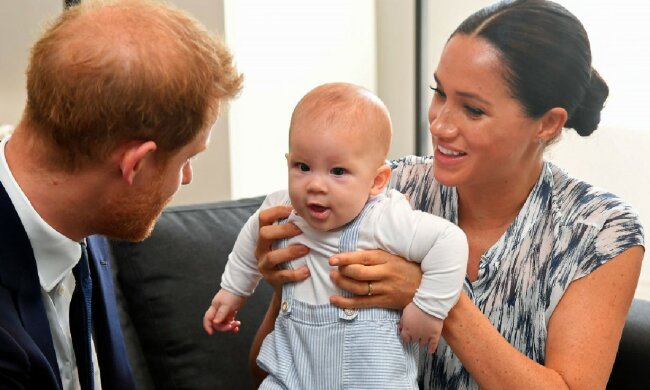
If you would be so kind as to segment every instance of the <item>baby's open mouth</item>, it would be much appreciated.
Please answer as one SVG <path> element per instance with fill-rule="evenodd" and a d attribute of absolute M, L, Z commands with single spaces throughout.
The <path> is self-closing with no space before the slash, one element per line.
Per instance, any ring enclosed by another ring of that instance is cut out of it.
<path fill-rule="evenodd" d="M 330 208 L 322 205 L 316 204 L 309 204 L 308 207 L 309 213 L 313 219 L 319 220 L 323 220 L 327 219 L 331 212 Z"/>
<path fill-rule="evenodd" d="M 319 213 L 321 213 L 327 210 L 328 208 L 324 206 L 318 205 L 309 205 L 310 210 Z"/>

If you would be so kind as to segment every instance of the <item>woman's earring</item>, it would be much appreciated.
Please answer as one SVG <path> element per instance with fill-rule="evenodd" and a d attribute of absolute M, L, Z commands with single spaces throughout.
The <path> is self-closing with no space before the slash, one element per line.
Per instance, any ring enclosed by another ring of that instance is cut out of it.
<path fill-rule="evenodd" d="M 541 137 L 538 137 L 537 139 L 537 143 L 538 145 L 542 145 L 543 143 L 543 139 L 542 141 Z"/>

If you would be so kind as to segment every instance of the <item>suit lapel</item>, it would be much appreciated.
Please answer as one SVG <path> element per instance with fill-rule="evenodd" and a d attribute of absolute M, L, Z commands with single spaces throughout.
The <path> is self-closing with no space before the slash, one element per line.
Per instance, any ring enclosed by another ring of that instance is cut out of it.
<path fill-rule="evenodd" d="M 93 321 L 95 346 L 102 375 L 102 388 L 134 389 L 134 384 L 119 320 L 111 271 L 108 261 L 109 257 L 107 240 L 103 236 L 95 235 L 87 237 L 90 259 L 90 265 L 93 282 Z"/>
<path fill-rule="evenodd" d="M 32 247 L 28 237 L 17 213 L 2 183 L 0 185 L 0 282 L 15 294 L 18 313 L 24 327 L 48 361 L 61 387 L 60 376 L 48 320 L 42 299 L 39 279 Z"/>

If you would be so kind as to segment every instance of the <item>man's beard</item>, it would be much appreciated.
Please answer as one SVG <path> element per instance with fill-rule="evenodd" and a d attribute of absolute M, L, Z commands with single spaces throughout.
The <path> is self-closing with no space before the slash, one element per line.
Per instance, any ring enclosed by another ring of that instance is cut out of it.
<path fill-rule="evenodd" d="M 150 184 L 150 192 L 136 194 L 124 199 L 113 199 L 106 202 L 104 208 L 101 213 L 102 218 L 96 231 L 101 234 L 113 239 L 132 241 L 142 241 L 150 235 L 160 214 L 172 198 L 162 196 L 162 180 Z"/>

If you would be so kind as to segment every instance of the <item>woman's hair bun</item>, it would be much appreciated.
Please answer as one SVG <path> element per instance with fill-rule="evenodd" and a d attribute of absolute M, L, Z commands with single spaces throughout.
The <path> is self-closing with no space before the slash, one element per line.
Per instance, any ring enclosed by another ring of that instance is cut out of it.
<path fill-rule="evenodd" d="M 609 93 L 609 89 L 606 83 L 596 70 L 592 68 L 590 82 L 585 90 L 585 94 L 581 102 L 570 115 L 566 123 L 565 127 L 574 129 L 581 136 L 589 136 L 597 128 L 601 118 L 601 112 Z"/>

